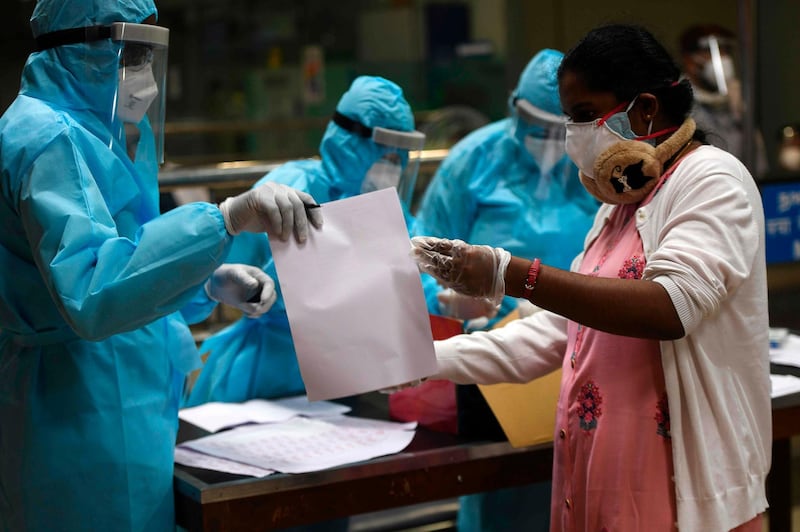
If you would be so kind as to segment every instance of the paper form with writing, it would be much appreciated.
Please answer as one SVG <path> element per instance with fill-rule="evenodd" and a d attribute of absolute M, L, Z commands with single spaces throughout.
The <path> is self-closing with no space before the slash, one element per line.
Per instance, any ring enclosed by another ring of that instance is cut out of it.
<path fill-rule="evenodd" d="M 399 452 L 411 442 L 415 433 L 416 423 L 399 423 L 346 416 L 338 416 L 322 419 L 312 419 L 297 417 L 281 423 L 244 426 L 197 439 L 181 443 L 179 447 L 262 468 L 287 473 L 300 473 L 320 470 Z"/>
<path fill-rule="evenodd" d="M 174 458 L 175 462 L 186 466 L 223 472 L 233 474 L 255 477 L 263 477 L 275 473 L 275 470 L 265 469 L 215 456 L 202 453 L 179 445 L 174 449 Z"/>
<path fill-rule="evenodd" d="M 393 187 L 323 204 L 324 225 L 321 230 L 312 230 L 307 241 L 301 246 L 291 239 L 285 243 L 273 238 L 270 243 L 302 376 L 309 400 L 331 399 L 387 388 L 429 376 L 437 371 L 431 329 L 417 265 L 410 256 L 411 245 L 399 200 Z"/>
<path fill-rule="evenodd" d="M 322 417 L 345 414 L 351 410 L 349 406 L 326 401 L 309 402 L 306 396 L 295 396 L 276 400 L 254 399 L 240 403 L 209 402 L 195 407 L 184 408 L 179 411 L 179 418 L 210 432 L 216 432 L 222 429 L 250 423 L 270 423 L 284 421 L 296 416 L 315 417 Z"/>

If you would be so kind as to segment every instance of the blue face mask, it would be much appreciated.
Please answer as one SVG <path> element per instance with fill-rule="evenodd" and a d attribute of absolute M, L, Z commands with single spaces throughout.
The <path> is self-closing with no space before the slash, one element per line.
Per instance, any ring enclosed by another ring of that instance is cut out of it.
<path fill-rule="evenodd" d="M 655 138 L 642 138 L 634 133 L 632 129 L 628 113 L 635 103 L 638 96 L 638 94 L 623 111 L 617 112 L 610 115 L 605 118 L 605 124 L 612 130 L 625 140 L 640 140 L 655 146 Z M 646 137 L 650 135 L 652 131 L 652 120 L 648 126 L 647 134 L 642 137 Z"/>

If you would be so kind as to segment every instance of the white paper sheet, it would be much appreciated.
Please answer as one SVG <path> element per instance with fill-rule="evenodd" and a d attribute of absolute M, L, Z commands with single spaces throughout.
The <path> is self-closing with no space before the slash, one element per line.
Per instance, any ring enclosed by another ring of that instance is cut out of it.
<path fill-rule="evenodd" d="M 309 402 L 306 396 L 297 396 L 274 400 L 253 399 L 242 403 L 231 403 L 211 402 L 194 407 L 184 408 L 179 411 L 179 418 L 210 432 L 216 432 L 222 429 L 250 423 L 268 423 L 285 421 L 295 416 L 318 417 L 324 417 L 344 414 L 352 410 L 348 406 L 327 401 Z"/>
<path fill-rule="evenodd" d="M 179 446 L 175 448 L 174 457 L 175 462 L 187 466 L 218 471 L 234 474 L 256 477 L 263 477 L 275 473 L 275 471 L 233 461 L 215 456 L 204 454 L 186 447 Z"/>
<path fill-rule="evenodd" d="M 281 423 L 245 426 L 182 443 L 180 447 L 238 462 L 287 473 L 299 473 L 319 470 L 399 452 L 413 440 L 415 423 L 400 423 L 342 416 L 332 418 L 312 419 L 297 417 Z"/>
<path fill-rule="evenodd" d="M 310 231 L 310 237 L 304 245 L 272 239 L 270 243 L 284 299 L 301 372 L 309 400 L 332 399 L 386 388 L 429 376 L 437 371 L 429 319 L 418 269 L 410 254 L 411 247 L 400 203 L 393 187 L 321 205 L 324 223 L 320 231 Z"/>
<path fill-rule="evenodd" d="M 769 354 L 771 363 L 776 364 L 800 367 L 800 336 L 793 334 L 788 334 L 780 343 L 779 347 L 770 348 Z"/>
<path fill-rule="evenodd" d="M 800 378 L 792 375 L 781 375 L 771 374 L 770 377 L 772 387 L 771 396 L 773 398 L 789 395 L 800 392 Z"/>

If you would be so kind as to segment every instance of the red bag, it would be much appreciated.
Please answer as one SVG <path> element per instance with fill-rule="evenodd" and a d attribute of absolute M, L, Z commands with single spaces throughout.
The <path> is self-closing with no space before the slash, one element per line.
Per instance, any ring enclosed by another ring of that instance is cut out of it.
<path fill-rule="evenodd" d="M 432 430 L 458 434 L 458 421 L 455 384 L 447 380 L 427 380 L 418 386 L 402 390 L 389 395 L 389 414 L 391 419 L 404 422 L 417 421 L 420 425 Z M 461 321 L 431 314 L 430 318 L 433 340 L 445 339 L 463 332 Z"/>

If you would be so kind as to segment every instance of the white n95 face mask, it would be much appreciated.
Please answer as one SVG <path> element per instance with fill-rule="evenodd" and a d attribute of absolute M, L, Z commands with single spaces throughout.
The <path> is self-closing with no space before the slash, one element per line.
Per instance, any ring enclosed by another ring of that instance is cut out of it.
<path fill-rule="evenodd" d="M 644 199 L 656 185 L 664 171 L 664 163 L 690 145 L 696 127 L 693 119 L 689 118 L 679 127 L 671 127 L 634 139 L 621 140 L 618 134 L 604 124 L 593 122 L 567 124 L 566 151 L 580 169 L 579 179 L 588 192 L 601 202 L 609 204 L 625 204 L 636 203 Z M 670 135 L 655 147 L 641 139 Z"/>
<path fill-rule="evenodd" d="M 615 144 L 625 140 L 603 124 L 599 124 L 599 119 L 591 122 L 567 122 L 566 127 L 566 134 L 565 147 L 566 153 L 584 175 L 594 180 L 594 164 L 599 155 Z"/>
<path fill-rule="evenodd" d="M 397 187 L 400 181 L 402 170 L 400 165 L 384 160 L 379 160 L 372 165 L 368 171 L 362 184 L 361 192 L 364 193 L 391 187 Z"/>
<path fill-rule="evenodd" d="M 636 101 L 636 97 L 621 111 L 622 104 L 604 116 L 591 122 L 575 122 L 567 121 L 566 126 L 566 134 L 565 149 L 568 155 L 583 174 L 591 179 L 595 178 L 594 165 L 599 156 L 616 143 L 623 141 L 634 140 L 646 142 L 651 145 L 655 144 L 651 121 L 646 135 L 638 136 L 632 130 L 628 113 Z M 658 131 L 655 135 L 663 133 Z"/>
<path fill-rule="evenodd" d="M 137 124 L 142 120 L 150 105 L 158 95 L 158 87 L 154 77 L 151 65 L 147 64 L 138 69 L 126 68 L 120 68 L 118 72 L 117 116 L 124 122 Z"/>

